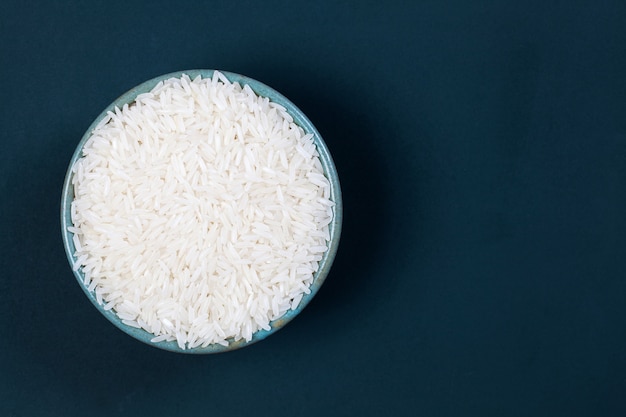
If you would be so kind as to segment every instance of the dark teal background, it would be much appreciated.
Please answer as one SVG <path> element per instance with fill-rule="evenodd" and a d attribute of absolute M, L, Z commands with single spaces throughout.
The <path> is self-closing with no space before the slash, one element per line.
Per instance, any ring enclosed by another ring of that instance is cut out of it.
<path fill-rule="evenodd" d="M 290 416 L 625 416 L 626 408 L 626 2 L 339 1 L 29 2 L 3 1 L 0 18 L 0 416 L 233 415 Z M 64 254 L 59 223 L 59 203 L 64 174 L 76 144 L 95 116 L 119 95 L 143 81 L 165 73 L 192 68 L 215 68 L 241 73 L 274 87 L 298 105 L 318 127 L 335 159 L 344 192 L 344 231 L 335 266 L 319 294 L 301 315 L 274 336 L 242 350 L 213 356 L 184 356 L 158 350 L 125 336 L 96 311 L 78 287 Z"/>

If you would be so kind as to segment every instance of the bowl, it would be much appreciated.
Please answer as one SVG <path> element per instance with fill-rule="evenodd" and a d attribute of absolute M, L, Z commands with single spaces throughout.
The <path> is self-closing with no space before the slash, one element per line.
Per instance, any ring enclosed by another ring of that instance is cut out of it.
<path fill-rule="evenodd" d="M 229 341 L 229 345 L 214 344 L 203 347 L 181 349 L 175 341 L 150 342 L 155 335 L 144 330 L 126 325 L 112 310 L 106 310 L 98 303 L 94 292 L 90 292 L 84 283 L 84 276 L 81 268 L 74 271 L 75 278 L 87 297 L 100 313 L 118 328 L 135 339 L 155 347 L 169 351 L 193 354 L 207 354 L 235 350 L 262 340 L 282 328 L 299 314 L 315 296 L 327 277 L 338 248 L 342 221 L 342 207 L 341 192 L 337 172 L 329 151 L 319 132 L 305 114 L 283 95 L 265 84 L 243 75 L 225 71 L 219 71 L 231 82 L 237 82 L 242 86 L 247 84 L 255 93 L 283 106 L 296 123 L 307 133 L 312 134 L 324 172 L 330 183 L 331 199 L 335 202 L 333 220 L 329 226 L 330 238 L 328 249 L 324 254 L 314 275 L 309 294 L 305 294 L 297 307 L 270 323 L 270 329 L 256 331 L 250 340 Z M 93 122 L 80 140 L 70 161 L 64 182 L 61 199 L 61 224 L 63 241 L 67 257 L 71 267 L 77 262 L 72 234 L 67 228 L 72 225 L 70 207 L 74 197 L 72 166 L 82 155 L 82 150 L 94 129 L 107 115 L 117 107 L 121 109 L 126 104 L 132 103 L 138 95 L 149 92 L 160 82 L 174 77 L 179 78 L 185 73 L 192 79 L 198 76 L 205 78 L 212 77 L 215 70 L 196 69 L 171 73 L 154 78 L 133 88 L 111 103 Z"/>

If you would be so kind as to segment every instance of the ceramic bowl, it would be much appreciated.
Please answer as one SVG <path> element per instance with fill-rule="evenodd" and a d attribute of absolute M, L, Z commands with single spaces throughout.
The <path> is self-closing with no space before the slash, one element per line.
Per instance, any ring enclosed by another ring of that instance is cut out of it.
<path fill-rule="evenodd" d="M 249 85 L 257 95 L 266 97 L 284 107 L 294 120 L 305 132 L 313 135 L 325 173 L 331 184 L 331 198 L 336 204 L 334 208 L 334 221 L 329 225 L 331 239 L 328 243 L 329 249 L 325 253 L 314 276 L 310 294 L 305 294 L 297 308 L 289 311 L 280 318 L 270 323 L 270 330 L 260 330 L 255 333 L 250 341 L 230 341 L 229 346 L 217 345 L 181 350 L 176 342 L 150 342 L 154 335 L 144 330 L 128 326 L 111 310 L 105 311 L 97 301 L 94 293 L 89 291 L 83 283 L 84 278 L 81 268 L 74 272 L 75 278 L 87 297 L 102 315 L 117 327 L 137 340 L 168 351 L 196 354 L 215 353 L 237 349 L 254 343 L 264 339 L 283 327 L 301 312 L 315 296 L 328 274 L 336 254 L 339 242 L 342 220 L 342 203 L 340 186 L 336 169 L 328 149 L 320 134 L 305 114 L 283 95 L 265 84 L 245 76 L 230 72 L 220 71 L 229 81 Z M 87 130 L 78 144 L 69 164 L 62 191 L 61 206 L 61 223 L 63 240 L 68 261 L 73 266 L 76 262 L 74 245 L 72 235 L 67 229 L 71 226 L 70 207 L 74 196 L 71 167 L 82 155 L 82 150 L 92 131 L 105 116 L 116 107 L 122 108 L 124 104 L 131 104 L 139 94 L 149 92 L 159 82 L 174 77 L 180 78 L 185 73 L 192 79 L 199 75 L 203 78 L 211 77 L 215 70 L 188 70 L 163 75 L 145 82 L 131 89 L 112 103 L 98 116 Z"/>

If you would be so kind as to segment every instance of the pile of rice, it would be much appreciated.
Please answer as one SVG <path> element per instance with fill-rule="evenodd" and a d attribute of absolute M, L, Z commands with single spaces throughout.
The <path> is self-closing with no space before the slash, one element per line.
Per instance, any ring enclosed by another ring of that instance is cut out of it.
<path fill-rule="evenodd" d="M 326 178 L 311 134 L 305 134 L 282 106 L 254 93 L 249 86 L 230 82 L 217 71 L 211 78 L 172 78 L 158 84 L 148 93 L 140 94 L 132 104 L 114 109 L 93 131 L 76 163 L 72 167 L 75 197 L 71 205 L 73 241 L 76 249 L 74 269 L 84 272 L 84 284 L 106 311 L 112 309 L 126 325 L 141 328 L 155 335 L 151 342 L 176 341 L 181 350 L 218 343 L 227 346 L 230 340 L 250 340 L 257 330 L 270 330 L 269 323 L 296 308 L 309 289 L 327 246 L 334 205 L 330 198 L 330 184 Z"/>

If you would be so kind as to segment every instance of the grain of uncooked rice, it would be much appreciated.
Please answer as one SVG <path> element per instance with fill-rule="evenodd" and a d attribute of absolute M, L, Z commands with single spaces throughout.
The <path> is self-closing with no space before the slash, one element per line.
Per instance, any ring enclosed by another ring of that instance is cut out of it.
<path fill-rule="evenodd" d="M 249 86 L 230 82 L 217 71 L 212 77 L 191 79 L 186 75 L 158 83 L 149 93 L 140 94 L 133 103 L 111 111 L 93 131 L 83 149 L 81 158 L 72 166 L 75 197 L 70 206 L 76 265 L 84 273 L 84 284 L 106 310 L 113 310 L 125 325 L 144 329 L 154 335 L 153 342 L 170 341 L 185 349 L 216 344 L 227 346 L 230 341 L 250 340 L 257 330 L 270 330 L 270 322 L 295 309 L 310 286 L 329 239 L 329 224 L 333 216 L 329 182 L 324 173 L 312 136 L 304 132 L 281 105 L 256 95 Z"/>

